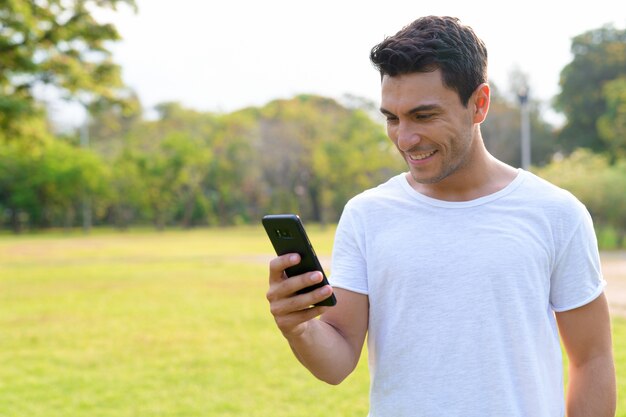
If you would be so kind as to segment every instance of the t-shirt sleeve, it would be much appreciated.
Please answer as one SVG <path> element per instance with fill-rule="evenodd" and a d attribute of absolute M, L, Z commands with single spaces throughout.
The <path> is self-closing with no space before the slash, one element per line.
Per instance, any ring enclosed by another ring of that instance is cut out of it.
<path fill-rule="evenodd" d="M 566 311 L 580 307 L 592 301 L 601 294 L 606 284 L 602 275 L 596 237 L 591 217 L 586 209 L 582 206 L 578 222 L 568 240 L 563 242 L 562 249 L 557 255 L 551 278 L 550 301 L 553 310 L 557 312 Z"/>
<path fill-rule="evenodd" d="M 333 287 L 341 288 L 362 294 L 368 294 L 367 269 L 365 252 L 364 235 L 362 228 L 357 226 L 352 206 L 347 204 L 341 216 L 336 232 L 332 255 L 331 273 L 330 282 Z"/>

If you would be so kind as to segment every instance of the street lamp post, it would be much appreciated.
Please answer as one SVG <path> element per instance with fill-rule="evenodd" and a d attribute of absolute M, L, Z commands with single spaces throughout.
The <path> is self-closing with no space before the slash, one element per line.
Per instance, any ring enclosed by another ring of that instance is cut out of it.
<path fill-rule="evenodd" d="M 531 148 L 530 125 L 529 108 L 528 104 L 529 90 L 526 86 L 520 88 L 518 92 L 518 97 L 520 105 L 521 119 L 521 167 L 525 170 L 529 170 L 531 163 Z"/>
<path fill-rule="evenodd" d="M 87 234 L 90 230 L 92 225 L 92 221 L 91 200 L 84 187 L 83 188 L 82 209 L 83 231 Z M 85 149 L 89 149 L 89 111 L 85 105 L 86 113 L 84 122 L 80 129 L 80 142 L 81 148 Z"/>

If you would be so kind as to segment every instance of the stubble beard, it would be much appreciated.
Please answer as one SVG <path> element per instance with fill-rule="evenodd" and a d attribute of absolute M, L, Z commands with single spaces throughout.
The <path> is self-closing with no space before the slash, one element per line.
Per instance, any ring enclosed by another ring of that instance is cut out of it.
<path fill-rule="evenodd" d="M 438 183 L 447 178 L 461 169 L 468 165 L 471 158 L 471 149 L 473 141 L 470 133 L 470 137 L 462 140 L 456 138 L 450 143 L 462 143 L 466 144 L 462 150 L 457 147 L 453 148 L 449 158 L 446 160 L 442 161 L 443 164 L 438 175 L 428 178 L 421 178 L 409 167 L 410 174 L 415 182 L 420 184 L 429 185 Z M 439 149 L 438 153 L 442 151 Z"/>

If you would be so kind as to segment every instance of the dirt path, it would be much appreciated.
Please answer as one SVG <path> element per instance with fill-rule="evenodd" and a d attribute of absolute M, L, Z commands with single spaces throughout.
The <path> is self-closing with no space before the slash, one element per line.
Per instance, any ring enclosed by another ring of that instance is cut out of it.
<path fill-rule="evenodd" d="M 601 256 L 602 260 L 602 268 L 604 276 L 607 282 L 606 293 L 608 299 L 612 314 L 626 317 L 626 252 L 603 252 Z"/>

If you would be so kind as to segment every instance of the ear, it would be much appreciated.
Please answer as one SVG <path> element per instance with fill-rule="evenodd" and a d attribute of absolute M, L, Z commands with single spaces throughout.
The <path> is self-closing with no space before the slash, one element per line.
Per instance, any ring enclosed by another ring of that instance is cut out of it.
<path fill-rule="evenodd" d="M 473 121 L 478 124 L 482 123 L 485 119 L 487 115 L 489 109 L 490 101 L 490 89 L 488 84 L 482 83 L 477 87 L 472 96 L 469 104 L 474 106 L 474 114 Z"/>

